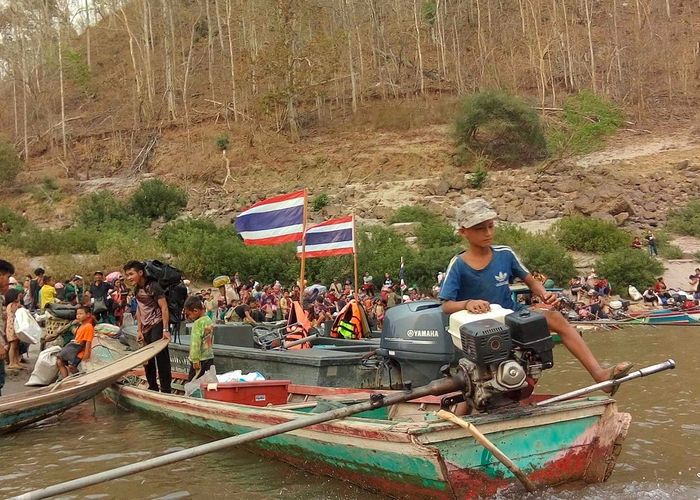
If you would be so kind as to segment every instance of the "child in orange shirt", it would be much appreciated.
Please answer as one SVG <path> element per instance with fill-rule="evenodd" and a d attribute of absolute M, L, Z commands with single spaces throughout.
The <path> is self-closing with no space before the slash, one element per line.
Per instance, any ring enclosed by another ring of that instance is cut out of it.
<path fill-rule="evenodd" d="M 79 306 L 76 311 L 76 323 L 80 325 L 77 330 L 74 339 L 62 349 L 57 359 L 57 363 L 60 373 L 63 378 L 67 377 L 71 373 L 76 373 L 78 365 L 83 361 L 89 359 L 91 355 L 91 349 L 94 336 L 94 320 L 88 306 Z"/>

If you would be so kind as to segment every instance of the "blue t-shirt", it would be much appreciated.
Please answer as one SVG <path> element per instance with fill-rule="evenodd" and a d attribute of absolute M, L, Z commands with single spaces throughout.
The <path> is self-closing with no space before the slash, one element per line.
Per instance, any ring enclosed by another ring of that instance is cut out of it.
<path fill-rule="evenodd" d="M 464 261 L 461 253 L 453 257 L 444 276 L 439 295 L 440 300 L 460 301 L 467 300 L 484 300 L 512 310 L 517 310 L 510 291 L 509 284 L 516 278 L 523 279 L 530 273 L 509 246 L 491 246 L 493 255 L 491 260 L 487 266 L 480 270 L 475 270 Z"/>

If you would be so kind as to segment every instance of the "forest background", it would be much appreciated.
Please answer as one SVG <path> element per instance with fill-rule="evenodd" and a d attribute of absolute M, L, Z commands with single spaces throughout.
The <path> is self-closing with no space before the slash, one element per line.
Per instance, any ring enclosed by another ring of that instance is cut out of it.
<path fill-rule="evenodd" d="M 526 175 L 555 184 L 583 177 L 572 158 L 639 135 L 647 139 L 681 129 L 694 139 L 700 47 L 700 3 L 693 0 L 179 0 L 6 0 L 0 8 L 0 93 L 5 104 L 0 111 L 0 128 L 8 140 L 1 146 L 5 243 L 18 259 L 49 253 L 56 274 L 117 264 L 116 257 L 170 256 L 196 278 L 244 269 L 250 259 L 263 261 L 246 272 L 287 278 L 295 264 L 292 249 L 244 249 L 228 226 L 235 211 L 264 197 L 305 187 L 314 195 L 317 220 L 355 210 L 367 222 L 410 222 L 437 233 L 404 235 L 382 226 L 367 225 L 361 265 L 377 275 L 387 270 L 395 274 L 402 254 L 417 283 L 429 284 L 457 248 L 444 217 L 458 200 L 479 194 L 507 204 L 507 195 L 491 188 L 501 180 Z M 510 127 L 505 119 L 481 125 L 479 147 L 459 147 L 453 128 L 462 101 L 491 89 L 502 91 L 531 107 L 546 139 L 541 154 L 507 159 L 490 153 L 489 145 L 502 143 Z M 155 195 L 174 193 L 176 212 L 134 208 L 135 191 Z M 410 180 L 465 175 L 465 183 L 441 193 Z M 682 200 L 691 203 L 684 213 L 670 214 L 677 232 L 696 213 L 697 183 Z M 347 272 L 347 262 L 328 260 L 310 267 L 322 279 Z M 630 230 L 653 220 L 663 224 L 668 211 L 629 217 Z M 573 269 L 549 259 L 529 257 L 562 277 Z M 631 167 L 628 176 L 614 179 L 623 187 L 641 172 Z M 180 216 L 180 211 L 209 220 L 166 221 Z M 573 203 L 557 215 L 586 214 Z M 564 240 L 552 233 L 546 247 L 558 249 Z M 400 211 L 403 205 L 424 205 L 428 211 Z M 166 181 L 166 186 L 142 183 L 154 177 Z M 212 243 L 210 254 L 202 250 L 203 240 Z M 381 248 L 382 262 L 368 247 Z M 609 219 L 605 231 L 619 231 Z M 100 213 L 90 220 L 90 208 Z"/>

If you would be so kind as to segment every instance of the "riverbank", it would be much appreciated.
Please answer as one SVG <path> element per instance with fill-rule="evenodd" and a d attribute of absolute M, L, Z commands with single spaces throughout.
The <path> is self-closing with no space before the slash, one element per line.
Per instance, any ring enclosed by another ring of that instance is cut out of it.
<path fill-rule="evenodd" d="M 23 370 L 13 371 L 6 370 L 6 377 L 5 384 L 2 390 L 2 395 L 9 395 L 25 391 L 31 388 L 24 385 L 28 380 L 34 368 L 39 351 L 39 344 L 30 346 L 29 353 L 29 359 L 28 363 L 22 363 Z"/>

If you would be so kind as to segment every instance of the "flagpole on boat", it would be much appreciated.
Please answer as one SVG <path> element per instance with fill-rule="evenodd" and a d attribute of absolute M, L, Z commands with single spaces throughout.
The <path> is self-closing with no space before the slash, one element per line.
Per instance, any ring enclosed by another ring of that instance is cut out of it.
<path fill-rule="evenodd" d="M 303 223 L 302 241 L 301 250 L 300 277 L 299 283 L 300 289 L 300 299 L 302 298 L 304 293 L 305 287 L 304 278 L 305 280 L 305 260 L 306 258 L 305 253 L 306 239 L 307 217 L 307 192 L 304 188 Z"/>
<path fill-rule="evenodd" d="M 357 257 L 356 236 L 355 215 L 353 210 L 352 217 L 352 229 L 353 251 L 354 277 L 355 289 L 355 294 L 359 294 L 359 278 Z"/>

